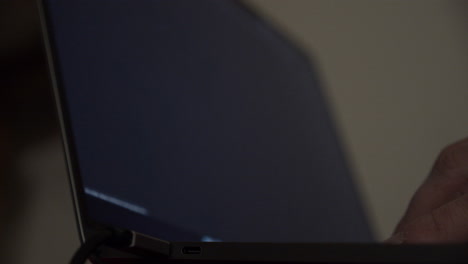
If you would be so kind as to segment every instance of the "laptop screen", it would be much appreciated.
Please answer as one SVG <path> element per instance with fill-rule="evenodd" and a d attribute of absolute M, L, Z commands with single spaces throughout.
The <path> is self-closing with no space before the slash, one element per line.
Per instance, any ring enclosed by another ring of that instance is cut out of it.
<path fill-rule="evenodd" d="M 77 186 L 85 196 L 83 209 L 88 220 L 134 230 L 167 240 L 250 242 L 363 242 L 373 240 L 365 215 L 342 152 L 320 88 L 308 59 L 277 32 L 238 2 L 213 0 L 194 1 L 130 0 L 70 1 L 46 0 L 49 28 L 60 86 L 64 117 L 69 125 L 68 139 L 74 146 L 72 155 L 77 162 L 73 169 L 83 186 Z"/>

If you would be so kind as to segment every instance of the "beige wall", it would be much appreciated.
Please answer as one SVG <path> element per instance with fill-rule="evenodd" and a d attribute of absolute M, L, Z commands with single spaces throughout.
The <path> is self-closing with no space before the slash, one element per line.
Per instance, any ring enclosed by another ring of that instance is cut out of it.
<path fill-rule="evenodd" d="M 422 0 L 395 0 L 391 1 L 361 0 L 348 1 L 342 0 L 251 0 L 250 2 L 275 23 L 290 33 L 306 51 L 313 55 L 324 80 L 324 84 L 353 167 L 355 175 L 363 196 L 376 232 L 381 239 L 387 237 L 404 211 L 410 197 L 426 175 L 439 150 L 445 145 L 468 135 L 468 1 Z"/>

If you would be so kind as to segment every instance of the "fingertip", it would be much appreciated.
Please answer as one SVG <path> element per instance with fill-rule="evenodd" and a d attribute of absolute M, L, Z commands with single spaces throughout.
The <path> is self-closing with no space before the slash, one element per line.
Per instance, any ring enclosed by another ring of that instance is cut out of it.
<path fill-rule="evenodd" d="M 403 232 L 398 232 L 383 242 L 386 244 L 390 244 L 395 245 L 403 244 L 405 240 L 405 236 Z"/>

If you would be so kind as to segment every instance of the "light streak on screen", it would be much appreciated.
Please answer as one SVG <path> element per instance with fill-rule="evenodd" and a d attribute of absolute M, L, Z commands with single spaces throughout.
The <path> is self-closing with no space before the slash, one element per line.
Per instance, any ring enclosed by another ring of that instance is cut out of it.
<path fill-rule="evenodd" d="M 88 188 L 85 187 L 85 192 L 86 194 L 105 201 L 131 211 L 142 215 L 148 215 L 148 211 L 147 209 L 137 205 L 124 201 L 112 196 L 98 192 L 98 191 Z"/>

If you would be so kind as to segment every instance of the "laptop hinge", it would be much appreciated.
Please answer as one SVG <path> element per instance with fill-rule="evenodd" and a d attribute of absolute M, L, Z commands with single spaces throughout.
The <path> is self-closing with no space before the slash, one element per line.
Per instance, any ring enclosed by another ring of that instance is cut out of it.
<path fill-rule="evenodd" d="M 131 230 L 132 236 L 131 244 L 128 247 L 129 251 L 137 253 L 143 253 L 153 255 L 157 255 L 170 256 L 170 242 L 139 233 Z"/>

